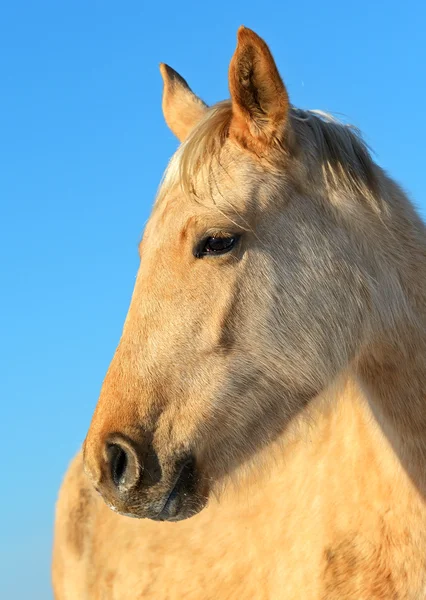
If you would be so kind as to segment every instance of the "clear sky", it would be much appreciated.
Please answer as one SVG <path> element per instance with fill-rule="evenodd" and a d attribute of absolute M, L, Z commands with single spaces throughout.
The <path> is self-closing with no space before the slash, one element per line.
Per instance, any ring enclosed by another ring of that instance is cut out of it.
<path fill-rule="evenodd" d="M 318 108 L 339 113 L 362 129 L 378 160 L 404 186 L 421 209 L 426 212 L 425 152 L 426 132 L 426 12 L 424 0 L 385 0 L 277 2 L 229 1 L 201 2 L 78 0 L 72 2 L 15 0 L 3 3 L 0 20 L 0 206 L 1 210 L 0 383 L 2 430 L 0 517 L 0 597 L 16 600 L 47 600 L 50 596 L 50 552 L 55 495 L 68 462 L 84 438 L 105 372 L 115 349 L 127 309 L 138 264 L 137 246 L 163 170 L 177 143 L 164 124 L 161 109 L 161 81 L 157 63 L 165 61 L 183 74 L 195 91 L 210 103 L 227 97 L 227 67 L 235 46 L 236 30 L 241 23 L 254 29 L 269 42 L 294 104 L 304 108 Z"/>

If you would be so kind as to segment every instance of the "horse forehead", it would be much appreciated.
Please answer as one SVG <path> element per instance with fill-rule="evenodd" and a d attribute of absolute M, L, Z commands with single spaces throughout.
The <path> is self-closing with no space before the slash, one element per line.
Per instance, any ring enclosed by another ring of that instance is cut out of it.
<path fill-rule="evenodd" d="M 146 259 L 149 257 L 155 261 L 157 252 L 163 250 L 165 244 L 175 243 L 174 252 L 178 250 L 177 245 L 183 244 L 197 226 L 198 221 L 201 217 L 194 203 L 189 200 L 175 195 L 163 200 L 160 206 L 155 208 L 146 226 L 144 234 L 139 246 L 139 252 L 141 259 Z"/>
<path fill-rule="evenodd" d="M 144 237 L 145 242 L 152 237 L 157 238 L 167 236 L 168 234 L 177 232 L 187 221 L 192 219 L 194 213 L 193 204 L 190 200 L 184 197 L 183 193 L 171 192 L 163 197 L 159 202 L 155 204 L 153 211 L 147 225 Z"/>

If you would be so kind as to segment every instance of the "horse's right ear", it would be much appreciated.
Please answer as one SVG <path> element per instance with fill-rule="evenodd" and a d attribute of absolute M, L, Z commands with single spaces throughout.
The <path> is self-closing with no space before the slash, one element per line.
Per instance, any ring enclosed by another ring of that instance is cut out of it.
<path fill-rule="evenodd" d="M 266 43 L 254 31 L 241 26 L 238 32 L 238 43 L 229 68 L 229 85 L 232 103 L 232 119 L 230 127 L 230 135 L 245 147 L 251 149 L 260 154 L 264 153 L 278 141 L 282 141 L 288 127 L 290 104 L 288 94 L 271 53 Z"/>
<path fill-rule="evenodd" d="M 167 125 L 180 141 L 184 140 L 193 128 L 202 118 L 207 110 L 206 104 L 192 92 L 186 81 L 174 70 L 167 65 L 162 63 L 160 69 L 164 84 L 163 92 L 162 105 L 163 112 Z"/>

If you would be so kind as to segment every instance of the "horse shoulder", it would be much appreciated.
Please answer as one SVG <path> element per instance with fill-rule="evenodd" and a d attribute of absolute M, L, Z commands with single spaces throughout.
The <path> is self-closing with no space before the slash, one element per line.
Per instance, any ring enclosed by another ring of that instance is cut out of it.
<path fill-rule="evenodd" d="M 56 507 L 55 526 L 52 566 L 52 578 L 55 600 L 79 599 L 84 600 L 86 592 L 86 575 L 88 571 L 87 563 L 90 553 L 93 514 L 96 500 L 93 496 L 94 492 L 86 479 L 83 469 L 82 452 L 80 451 L 73 459 L 64 478 L 59 494 Z"/>

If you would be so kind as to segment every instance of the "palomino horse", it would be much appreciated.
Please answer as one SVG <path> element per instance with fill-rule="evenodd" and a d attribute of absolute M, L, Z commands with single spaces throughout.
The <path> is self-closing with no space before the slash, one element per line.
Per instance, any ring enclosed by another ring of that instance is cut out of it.
<path fill-rule="evenodd" d="M 267 45 L 249 29 L 241 28 L 229 71 L 230 101 L 208 108 L 171 67 L 161 66 L 164 83 L 163 109 L 167 123 L 183 143 L 171 160 L 140 247 L 141 264 L 121 340 L 110 365 L 83 449 L 71 465 L 61 490 L 57 510 L 53 571 L 55 595 L 58 600 L 135 599 L 241 600 L 426 599 L 426 229 L 402 191 L 373 161 L 356 132 L 326 116 L 293 108 Z"/>

